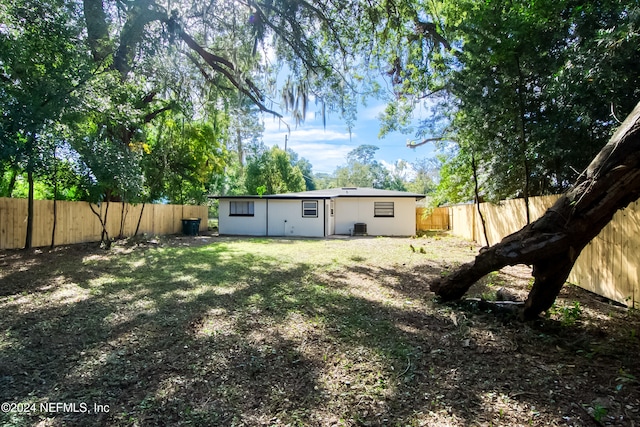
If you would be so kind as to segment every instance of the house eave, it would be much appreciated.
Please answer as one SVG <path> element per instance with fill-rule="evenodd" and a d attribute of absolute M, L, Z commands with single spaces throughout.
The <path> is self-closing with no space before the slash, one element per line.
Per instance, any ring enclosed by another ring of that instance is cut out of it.
<path fill-rule="evenodd" d="M 323 199 L 323 200 L 343 198 L 414 198 L 416 201 L 424 199 L 426 196 L 422 194 L 411 193 L 399 191 L 373 189 L 371 188 L 358 188 L 345 187 L 322 190 L 315 190 L 302 192 L 264 195 L 244 195 L 222 196 L 209 196 L 210 199 L 253 199 L 251 200 L 266 199 L 299 200 L 306 199 Z"/>

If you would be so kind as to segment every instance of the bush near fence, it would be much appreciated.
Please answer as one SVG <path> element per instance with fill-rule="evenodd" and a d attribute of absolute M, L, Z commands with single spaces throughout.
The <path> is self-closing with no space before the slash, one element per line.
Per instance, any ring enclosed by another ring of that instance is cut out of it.
<path fill-rule="evenodd" d="M 635 202 L 615 214 L 612 220 L 595 239 L 586 246 L 578 258 L 567 281 L 597 294 L 632 307 L 640 307 L 640 202 Z M 481 202 L 480 207 L 486 222 L 489 242 L 485 240 L 476 206 L 472 204 L 451 206 L 451 224 L 452 234 L 478 242 L 483 245 L 498 243 L 503 238 L 525 226 L 526 222 L 525 204 L 523 199 L 515 199 L 502 202 L 498 205 Z M 532 221 L 543 215 L 555 202 L 561 196 L 544 196 L 531 198 L 530 203 Z"/>
<path fill-rule="evenodd" d="M 107 230 L 111 238 L 119 235 L 122 221 L 123 236 L 133 236 L 140 218 L 139 234 L 145 233 L 153 235 L 176 234 L 182 232 L 182 218 L 201 218 L 200 231 L 207 231 L 208 206 L 174 205 L 144 204 L 144 210 L 142 204 L 135 205 L 117 202 L 92 205 L 97 212 L 102 213 L 103 219 L 108 206 Z M 102 229 L 99 219 L 92 211 L 89 202 L 56 201 L 56 218 L 55 245 L 60 245 L 100 241 Z M 12 249 L 24 247 L 27 221 L 27 199 L 0 198 L 0 249 Z M 52 237 L 54 204 L 53 200 L 34 200 L 33 247 L 50 246 Z"/>

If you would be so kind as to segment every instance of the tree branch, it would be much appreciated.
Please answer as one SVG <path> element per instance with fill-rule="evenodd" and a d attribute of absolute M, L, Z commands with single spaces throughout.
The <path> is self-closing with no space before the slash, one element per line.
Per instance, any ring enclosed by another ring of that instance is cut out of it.
<path fill-rule="evenodd" d="M 450 140 L 450 138 L 445 136 L 442 136 L 438 137 L 434 137 L 425 139 L 419 142 L 417 142 L 413 140 L 409 140 L 407 141 L 406 146 L 413 149 L 431 142 L 441 141 L 446 140 Z"/>
<path fill-rule="evenodd" d="M 441 92 L 445 90 L 447 88 L 443 86 L 443 87 L 438 88 L 428 93 L 422 95 L 417 98 L 418 99 L 420 100 L 425 99 L 431 96 Z"/>
<path fill-rule="evenodd" d="M 103 61 L 112 51 L 110 44 L 111 42 L 109 37 L 107 17 L 103 7 L 103 0 L 83 0 L 83 8 L 87 29 L 87 40 L 94 59 L 97 63 Z"/>
<path fill-rule="evenodd" d="M 149 113 L 145 115 L 143 119 L 144 123 L 148 123 L 152 121 L 152 120 L 160 114 L 166 111 L 168 111 L 172 109 L 174 105 L 172 101 L 166 106 Z"/>
<path fill-rule="evenodd" d="M 282 115 L 266 107 L 262 101 L 263 96 L 256 87 L 249 79 L 245 79 L 244 84 L 238 81 L 234 74 L 236 70 L 235 65 L 226 59 L 210 53 L 201 46 L 189 35 L 181 29 L 178 34 L 183 41 L 194 51 L 213 69 L 224 75 L 229 81 L 234 86 L 250 99 L 260 110 L 278 117 L 282 117 Z"/>
<path fill-rule="evenodd" d="M 241 2 L 249 7 L 253 7 L 259 15 L 261 22 L 262 22 L 274 31 L 274 33 L 281 37 L 284 42 L 295 52 L 297 57 L 303 62 L 306 68 L 312 70 L 321 66 L 314 64 L 307 57 L 311 58 L 315 56 L 312 51 L 305 55 L 299 48 L 299 46 L 292 40 L 294 39 L 293 35 L 287 32 L 271 23 L 264 11 L 260 8 L 256 2 L 250 1 L 248 2 Z M 278 15 L 283 16 L 283 12 L 267 5 L 262 5 L 267 7 Z"/>
<path fill-rule="evenodd" d="M 144 0 L 134 4 L 120 35 L 120 43 L 114 58 L 114 68 L 119 71 L 124 78 L 131 69 L 132 53 L 136 47 L 142 40 L 145 26 L 150 23 L 155 21 L 167 23 L 169 19 L 166 13 L 154 9 L 155 3 L 149 0 Z"/>
<path fill-rule="evenodd" d="M 431 283 L 431 290 L 446 300 L 459 298 L 480 278 L 507 265 L 524 264 L 533 265 L 534 284 L 525 304 L 522 314 L 525 319 L 534 318 L 552 305 L 570 273 L 575 261 L 585 247 L 611 220 L 615 213 L 640 197 L 640 102 L 612 137 L 608 143 L 593 160 L 578 182 L 541 217 L 517 232 L 506 237 L 499 243 L 481 251 L 474 262 L 463 265 L 452 274 Z"/>

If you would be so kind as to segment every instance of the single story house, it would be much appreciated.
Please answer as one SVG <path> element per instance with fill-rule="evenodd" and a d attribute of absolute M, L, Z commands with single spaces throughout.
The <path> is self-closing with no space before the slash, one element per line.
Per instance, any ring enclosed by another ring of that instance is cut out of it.
<path fill-rule="evenodd" d="M 218 227 L 220 235 L 277 236 L 322 237 L 338 235 L 409 236 L 416 235 L 416 201 L 424 198 L 424 195 L 406 192 L 364 188 L 347 187 L 341 188 L 259 196 L 215 196 L 219 201 L 219 222 Z"/>

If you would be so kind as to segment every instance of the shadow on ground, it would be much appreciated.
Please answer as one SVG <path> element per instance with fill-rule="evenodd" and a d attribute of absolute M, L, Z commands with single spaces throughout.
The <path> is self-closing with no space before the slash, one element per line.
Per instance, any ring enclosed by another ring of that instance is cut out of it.
<path fill-rule="evenodd" d="M 87 247 L 74 247 L 36 254 L 3 252 L 0 294 L 0 402 L 9 402 L 12 410 L 0 414 L 1 425 L 551 425 L 628 425 L 640 423 L 640 410 L 637 355 L 640 348 L 636 334 L 640 316 L 620 309 L 584 305 L 584 318 L 571 326 L 550 320 L 529 324 L 511 323 L 473 308 L 434 303 L 427 281 L 447 271 L 449 264 L 424 257 L 412 265 L 368 263 L 367 256 L 355 251 L 344 263 L 309 261 L 278 254 L 297 242 L 263 239 L 250 242 L 218 241 L 206 246 L 169 248 L 137 247 L 109 253 Z M 41 405 L 54 402 L 76 404 L 61 411 L 41 410 Z"/>

